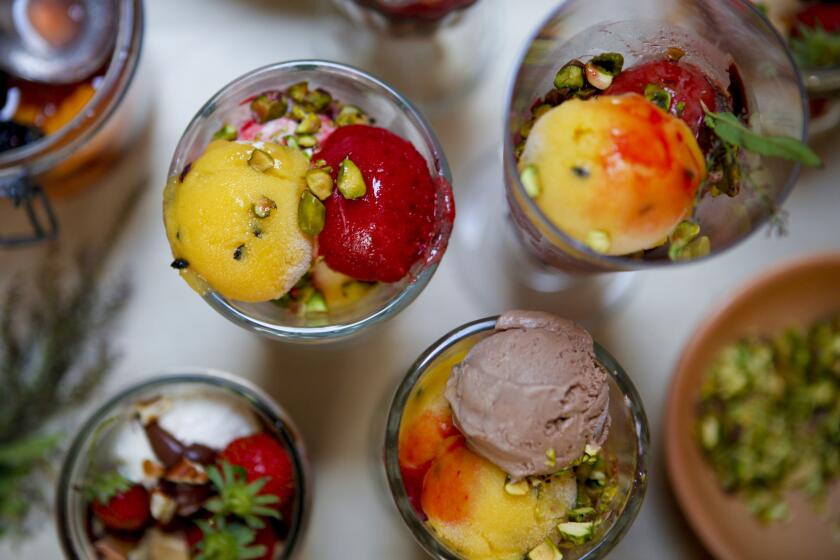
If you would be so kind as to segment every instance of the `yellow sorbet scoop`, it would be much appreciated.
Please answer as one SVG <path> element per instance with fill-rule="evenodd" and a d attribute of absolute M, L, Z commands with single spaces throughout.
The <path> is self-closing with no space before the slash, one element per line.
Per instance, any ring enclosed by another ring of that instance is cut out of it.
<path fill-rule="evenodd" d="M 301 195 L 306 186 L 305 175 L 309 165 L 308 157 L 299 150 L 266 143 L 251 144 L 219 140 L 212 142 L 182 177 L 171 177 L 164 192 L 164 221 L 176 266 L 189 284 L 201 294 L 211 289 L 229 299 L 247 302 L 259 302 L 280 298 L 299 281 L 311 265 L 314 251 L 313 240 L 298 227 L 298 206 Z"/>

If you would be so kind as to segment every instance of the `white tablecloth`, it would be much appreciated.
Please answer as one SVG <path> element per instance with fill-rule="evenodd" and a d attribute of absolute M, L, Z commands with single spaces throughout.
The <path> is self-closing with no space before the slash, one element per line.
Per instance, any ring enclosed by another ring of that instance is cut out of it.
<path fill-rule="evenodd" d="M 266 63 L 322 55 L 325 23 L 312 0 L 147 0 L 144 83 L 151 88 L 153 104 L 151 127 L 145 140 L 138 143 L 132 168 L 113 175 L 106 186 L 59 205 L 67 238 L 103 231 L 102 215 L 115 206 L 112 200 L 148 172 L 151 181 L 128 224 L 109 268 L 115 274 L 130 272 L 136 290 L 113 341 L 124 357 L 101 395 L 162 369 L 185 364 L 223 369 L 251 379 L 269 391 L 295 418 L 308 442 L 316 478 L 315 499 L 302 559 L 419 559 L 424 557 L 402 524 L 386 492 L 378 458 L 386 405 L 399 379 L 418 354 L 442 334 L 464 322 L 503 310 L 484 306 L 469 295 L 450 252 L 431 284 L 411 307 L 372 336 L 337 349 L 290 347 L 246 333 L 215 314 L 169 267 L 170 256 L 161 221 L 161 194 L 170 157 L 184 127 L 207 98 L 234 77 Z M 790 213 L 790 235 L 779 240 L 760 233 L 735 249 L 705 264 L 643 273 L 630 299 L 593 330 L 596 338 L 614 354 L 637 383 L 649 415 L 653 440 L 649 491 L 638 520 L 611 557 L 629 560 L 700 558 L 706 556 L 682 520 L 667 486 L 661 443 L 663 409 L 671 372 L 680 352 L 699 319 L 746 278 L 787 257 L 821 249 L 840 249 L 840 189 L 836 179 L 840 166 L 840 146 L 826 142 L 819 148 L 829 163 L 826 170 L 806 173 L 785 207 Z M 506 82 L 526 34 L 555 3 L 549 0 L 530 0 L 507 3 L 498 52 L 479 88 L 450 113 L 432 119 L 454 170 L 456 195 L 472 160 L 498 145 Z M 54 531 L 48 518 L 17 551 L 7 543 L 0 544 L 0 558 L 52 559 L 61 557 Z M 0 281 L 9 271 L 32 260 L 33 251 L 1 252 Z"/>

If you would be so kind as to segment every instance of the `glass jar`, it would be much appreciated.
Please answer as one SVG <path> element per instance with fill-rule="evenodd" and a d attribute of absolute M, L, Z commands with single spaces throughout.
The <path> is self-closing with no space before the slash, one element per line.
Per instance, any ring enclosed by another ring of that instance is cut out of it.
<path fill-rule="evenodd" d="M 125 99 L 139 63 L 143 33 L 143 0 L 118 0 L 116 4 L 117 14 L 116 36 L 113 53 L 104 76 L 96 85 L 96 92 L 73 119 L 54 133 L 32 143 L 0 153 L 0 199 L 6 198 L 25 215 L 28 225 L 20 225 L 23 220 L 16 216 L 0 219 L 6 225 L 13 223 L 13 232 L 0 226 L 0 247 L 22 245 L 55 237 L 58 232 L 58 221 L 50 203 L 51 198 L 74 193 L 96 181 L 125 152 L 129 142 L 140 130 L 141 119 L 137 109 L 142 100 Z M 6 214 L 8 209 L 0 207 L 0 214 Z M 32 230 L 20 230 L 19 226 Z"/>
<path fill-rule="evenodd" d="M 252 410 L 263 426 L 277 438 L 289 454 L 294 472 L 295 488 L 294 504 L 285 543 L 278 558 L 285 560 L 295 557 L 304 536 L 312 497 L 312 477 L 304 445 L 299 432 L 286 412 L 269 395 L 242 379 L 229 374 L 211 370 L 178 370 L 151 378 L 121 391 L 96 410 L 78 432 L 64 460 L 57 487 L 56 518 L 59 539 L 66 558 L 71 559 L 86 560 L 98 557 L 91 542 L 87 506 L 79 488 L 85 480 L 92 465 L 91 445 L 106 446 L 111 436 L 135 414 L 134 404 L 160 396 L 173 396 L 201 391 L 209 395 L 232 399 Z"/>
<path fill-rule="evenodd" d="M 649 428 L 641 399 L 628 375 L 606 350 L 595 342 L 595 357 L 608 374 L 610 397 L 609 411 L 611 422 L 608 439 L 603 448 L 608 455 L 616 458 L 618 483 L 617 500 L 619 504 L 614 514 L 598 529 L 592 541 L 563 554 L 566 560 L 597 560 L 605 557 L 627 532 L 639 511 L 646 492 L 649 445 Z M 433 371 L 436 366 L 465 353 L 477 343 L 495 332 L 497 316 L 466 324 L 447 334 L 428 348 L 411 367 L 398 389 L 391 405 L 386 426 L 384 453 L 385 469 L 390 490 L 398 511 L 416 540 L 431 557 L 443 560 L 469 560 L 448 549 L 418 515 L 411 503 L 405 487 L 399 462 L 399 439 L 403 413 L 414 388 L 427 372 Z"/>

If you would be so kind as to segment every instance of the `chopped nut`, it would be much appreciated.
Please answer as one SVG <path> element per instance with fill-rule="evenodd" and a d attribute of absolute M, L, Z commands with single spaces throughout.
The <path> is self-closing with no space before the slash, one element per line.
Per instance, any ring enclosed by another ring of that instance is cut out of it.
<path fill-rule="evenodd" d="M 321 120 L 316 114 L 310 113 L 302 120 L 295 130 L 296 134 L 313 134 L 319 131 L 321 127 Z"/>
<path fill-rule="evenodd" d="M 538 168 L 535 164 L 526 165 L 521 172 L 520 180 L 528 196 L 532 198 L 538 197 L 541 193 L 541 187 Z"/>
<path fill-rule="evenodd" d="M 504 488 L 507 493 L 511 495 L 517 496 L 521 496 L 525 495 L 530 492 L 530 484 L 527 478 L 520 480 L 517 482 L 512 482 L 509 477 L 506 480 Z"/>
<path fill-rule="evenodd" d="M 276 202 L 271 199 L 264 196 L 257 201 L 253 204 L 253 211 L 256 216 L 257 217 L 262 219 L 266 218 L 271 214 L 272 210 L 277 208 Z"/>
<path fill-rule="evenodd" d="M 334 184 L 332 177 L 328 171 L 318 168 L 320 169 L 311 169 L 307 171 L 305 179 L 306 178 L 307 187 L 321 200 L 327 199 L 333 192 Z"/>
<path fill-rule="evenodd" d="M 651 83 L 646 85 L 644 92 L 645 98 L 658 107 L 665 111 L 669 111 L 671 105 L 672 97 L 670 93 L 662 87 L 656 84 Z"/>
<path fill-rule="evenodd" d="M 350 200 L 354 200 L 360 198 L 365 195 L 367 190 L 363 175 L 357 165 L 348 157 L 343 160 L 339 167 L 337 178 L 338 188 L 343 197 Z"/>
<path fill-rule="evenodd" d="M 158 396 L 151 399 L 136 402 L 134 405 L 134 413 L 142 425 L 146 426 L 158 420 L 171 406 L 171 402 L 167 397 Z"/>
<path fill-rule="evenodd" d="M 673 62 L 677 62 L 684 57 L 686 53 L 683 49 L 676 47 L 671 47 L 666 50 L 666 58 Z"/>
<path fill-rule="evenodd" d="M 605 253 L 609 251 L 611 244 L 611 239 L 609 233 L 601 230 L 593 230 L 588 233 L 585 240 L 585 244 L 598 253 Z"/>
<path fill-rule="evenodd" d="M 301 135 L 298 135 L 296 139 L 299 147 L 306 148 L 312 148 L 317 144 L 317 140 L 315 136 L 310 134 L 305 134 Z"/>
<path fill-rule="evenodd" d="M 578 89 L 584 87 L 584 67 L 579 61 L 573 61 L 561 68 L 557 73 L 554 80 L 554 86 L 558 89 Z"/>
<path fill-rule="evenodd" d="M 306 97 L 309 92 L 308 82 L 303 81 L 295 84 L 289 87 L 288 92 L 289 97 L 294 101 L 298 103 L 302 103 L 305 101 Z"/>
<path fill-rule="evenodd" d="M 608 73 L 598 66 L 591 63 L 587 63 L 585 69 L 587 81 L 594 87 L 599 90 L 606 90 L 613 83 L 613 76 Z"/>
<path fill-rule="evenodd" d="M 214 134 L 213 139 L 221 139 L 229 141 L 237 140 L 238 134 L 237 129 L 233 126 L 229 124 L 225 124 Z"/>
<path fill-rule="evenodd" d="M 200 465 L 182 457 L 177 464 L 168 470 L 164 476 L 165 480 L 176 483 L 181 483 L 185 484 L 198 485 L 206 484 L 209 480 L 208 476 Z"/>
<path fill-rule="evenodd" d="M 156 520 L 165 525 L 171 522 L 177 510 L 177 503 L 175 499 L 165 493 L 160 488 L 156 488 L 151 492 L 150 503 L 150 509 L 152 517 Z"/>
<path fill-rule="evenodd" d="M 313 193 L 308 190 L 304 190 L 299 201 L 298 212 L 298 224 L 302 232 L 308 235 L 313 236 L 317 235 L 323 230 L 325 223 L 325 216 L 326 210 L 324 205 Z"/>
<path fill-rule="evenodd" d="M 251 104 L 251 108 L 257 121 L 262 123 L 282 117 L 285 114 L 287 107 L 286 101 L 282 99 L 272 99 L 265 95 L 261 95 L 254 100 Z"/>
<path fill-rule="evenodd" d="M 153 480 L 160 479 L 165 475 L 166 471 L 165 466 L 152 460 L 147 459 L 142 462 L 143 473 L 146 478 Z"/>
<path fill-rule="evenodd" d="M 249 158 L 248 163 L 251 168 L 263 173 L 271 169 L 275 166 L 275 159 L 267 152 L 260 149 L 254 149 Z"/>
<path fill-rule="evenodd" d="M 336 118 L 336 123 L 339 127 L 357 124 L 369 124 L 369 119 L 359 107 L 352 105 L 344 105 L 342 108 Z"/>
<path fill-rule="evenodd" d="M 556 466 L 556 452 L 554 448 L 550 448 L 545 452 L 546 458 L 546 466 L 551 467 Z"/>

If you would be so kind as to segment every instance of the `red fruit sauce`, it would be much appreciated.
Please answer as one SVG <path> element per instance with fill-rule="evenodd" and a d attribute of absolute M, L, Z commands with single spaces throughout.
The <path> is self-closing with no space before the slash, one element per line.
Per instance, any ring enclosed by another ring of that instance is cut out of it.
<path fill-rule="evenodd" d="M 439 186 L 430 175 L 426 161 L 411 143 L 385 129 L 363 125 L 353 125 L 339 128 L 327 138 L 313 160 L 323 159 L 332 168 L 335 181 L 341 161 L 349 157 L 361 171 L 367 188 L 366 195 L 356 200 L 345 199 L 337 189 L 325 202 L 326 210 L 325 226 L 318 239 L 319 252 L 332 269 L 359 280 L 368 281 L 396 282 L 406 276 L 413 264 L 423 257 L 429 248 L 436 230 L 436 203 Z M 454 209 L 447 219 L 451 222 L 454 217 Z"/>
<path fill-rule="evenodd" d="M 651 83 L 661 87 L 671 94 L 670 112 L 685 121 L 697 137 L 701 133 L 705 114 L 701 101 L 712 111 L 724 110 L 718 104 L 718 90 L 706 74 L 694 65 L 668 60 L 658 60 L 640 64 L 622 71 L 615 79 L 612 85 L 605 91 L 605 95 L 618 95 L 626 93 L 637 93 L 643 96 L 646 87 Z M 679 111 L 678 106 L 683 108 Z"/>
<path fill-rule="evenodd" d="M 429 20 L 433 20 L 441 18 L 453 11 L 466 7 L 476 2 L 476 0 L 420 0 L 399 5 L 393 1 L 373 0 L 363 0 L 363 3 L 370 5 L 385 14 L 393 17 L 402 18 L 413 18 Z"/>

